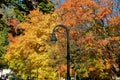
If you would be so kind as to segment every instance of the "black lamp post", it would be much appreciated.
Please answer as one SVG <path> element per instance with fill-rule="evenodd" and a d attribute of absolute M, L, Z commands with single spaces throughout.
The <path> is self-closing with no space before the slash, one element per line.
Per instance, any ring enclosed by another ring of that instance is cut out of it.
<path fill-rule="evenodd" d="M 57 39 L 55 33 L 56 32 L 58 27 L 60 27 L 66 30 L 67 38 L 67 80 L 71 80 L 70 75 L 70 37 L 69 30 L 65 25 L 59 24 L 61 25 L 57 25 L 53 30 L 51 38 L 51 41 L 57 41 Z"/>

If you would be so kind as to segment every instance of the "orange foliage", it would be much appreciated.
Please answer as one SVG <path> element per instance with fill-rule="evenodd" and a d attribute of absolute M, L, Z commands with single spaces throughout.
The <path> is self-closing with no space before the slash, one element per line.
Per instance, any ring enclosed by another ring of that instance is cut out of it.
<path fill-rule="evenodd" d="M 75 25 L 79 23 L 80 24 L 85 24 L 87 22 L 91 22 L 95 19 L 99 20 L 105 18 L 112 13 L 112 8 L 111 10 L 110 6 L 107 6 L 110 4 L 104 5 L 106 6 L 101 5 L 98 3 L 94 1 L 90 0 L 66 0 L 66 1 L 61 7 L 58 11 L 60 12 L 61 20 L 62 20 L 61 22 L 66 25 L 71 26 Z M 101 4 L 103 4 L 102 2 Z"/>
<path fill-rule="evenodd" d="M 97 76 L 102 76 L 102 77 L 109 74 L 112 72 L 110 71 L 112 66 L 115 68 L 116 67 L 118 67 L 116 60 L 112 60 L 116 58 L 119 53 L 118 51 L 120 50 L 119 44 L 120 39 L 119 34 L 120 18 L 119 16 L 115 16 L 113 15 L 114 11 L 111 7 L 115 6 L 114 5 L 114 1 L 112 0 L 66 0 L 66 2 L 62 5 L 58 11 L 61 18 L 61 23 L 67 25 L 70 30 L 71 39 L 73 43 L 70 44 L 72 44 L 72 48 L 71 52 L 74 54 L 70 54 L 76 59 L 74 60 L 80 60 L 81 62 L 78 61 L 77 66 L 79 66 L 81 67 L 79 71 L 80 71 L 83 76 L 83 72 L 85 75 L 89 75 L 91 71 L 92 72 L 94 73 L 94 70 Z M 117 48 L 115 47 L 114 49 L 114 45 L 116 43 Z M 83 59 L 84 63 L 82 63 L 82 61 Z M 87 66 L 85 65 L 86 63 L 87 65 Z M 105 75 L 102 74 L 106 73 L 105 74 Z M 106 74 L 107 72 L 108 74 Z M 77 30 L 74 30 L 75 29 Z"/>
<path fill-rule="evenodd" d="M 67 72 L 67 65 L 62 64 L 62 65 L 59 66 L 59 71 L 60 73 Z M 73 72 L 73 69 L 70 69 L 70 74 L 74 73 Z"/>
<path fill-rule="evenodd" d="M 79 42 L 78 45 L 81 41 L 81 43 L 88 43 L 90 41 L 94 40 L 94 37 L 96 36 L 89 35 L 87 36 L 86 36 L 82 38 L 77 42 Z"/>
<path fill-rule="evenodd" d="M 112 13 L 112 9 L 108 6 L 104 6 L 106 7 L 101 7 L 100 10 L 100 12 L 96 15 L 100 18 L 97 19 L 102 19 L 106 17 L 108 17 L 106 16 Z"/>
<path fill-rule="evenodd" d="M 9 19 L 8 21 L 9 25 L 13 26 L 13 27 L 17 26 L 20 22 L 20 21 L 13 19 Z"/>
<path fill-rule="evenodd" d="M 112 26 L 117 25 L 120 25 L 120 16 L 115 16 L 109 20 L 109 24 Z M 120 27 L 120 26 L 119 26 L 119 27 Z"/>
<path fill-rule="evenodd" d="M 12 34 L 10 33 L 9 32 L 8 37 L 10 41 L 11 42 L 15 42 L 16 41 Z"/>
<path fill-rule="evenodd" d="M 18 31 L 16 30 L 20 27 L 17 25 L 21 24 L 19 23 L 21 22 L 15 19 L 10 19 L 9 18 L 8 23 L 16 33 Z"/>
<path fill-rule="evenodd" d="M 109 41 L 105 39 L 106 40 L 101 40 L 101 39 L 97 41 L 97 44 L 100 45 L 106 46 L 109 42 Z"/>

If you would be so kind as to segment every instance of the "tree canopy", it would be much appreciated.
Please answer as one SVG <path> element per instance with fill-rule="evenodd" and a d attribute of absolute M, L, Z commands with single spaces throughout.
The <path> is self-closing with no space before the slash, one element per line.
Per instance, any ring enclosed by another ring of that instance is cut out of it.
<path fill-rule="evenodd" d="M 56 80 L 60 77 L 66 77 L 66 72 L 67 68 L 65 64 L 66 64 L 66 32 L 60 28 L 58 28 L 56 33 L 59 41 L 55 44 L 51 44 L 50 38 L 52 31 L 55 26 L 59 24 L 63 24 L 67 26 L 70 31 L 70 43 L 71 50 L 70 48 L 71 55 L 70 53 L 71 59 L 71 76 L 77 73 L 77 77 L 90 78 L 95 78 L 98 80 L 109 80 L 115 78 L 116 76 L 120 76 L 120 52 L 119 54 L 120 48 L 120 17 L 119 13 L 120 7 L 119 0 L 66 0 L 59 8 L 55 8 L 52 2 L 48 0 L 33 0 L 35 1 L 29 0 L 24 0 L 20 1 L 16 0 L 3 0 L 1 4 L 1 21 L 2 20 L 1 24 L 6 26 L 10 26 L 11 30 L 7 27 L 1 28 L 4 36 L 8 34 L 8 37 L 2 38 L 1 36 L 2 40 L 0 44 L 6 43 L 9 38 L 9 44 L 7 50 L 5 45 L 3 52 L 7 52 L 4 57 L 7 62 L 8 62 L 9 66 L 17 75 L 21 75 L 23 79 L 27 79 L 27 76 L 30 76 L 30 72 L 32 77 L 36 77 L 36 73 L 38 69 L 38 79 L 43 80 L 43 79 Z M 18 13 L 16 13 L 16 8 L 17 10 Z M 27 66 L 24 65 L 26 62 Z M 2 13 L 7 13 L 3 15 Z M 31 73 L 30 71 L 31 67 Z"/>

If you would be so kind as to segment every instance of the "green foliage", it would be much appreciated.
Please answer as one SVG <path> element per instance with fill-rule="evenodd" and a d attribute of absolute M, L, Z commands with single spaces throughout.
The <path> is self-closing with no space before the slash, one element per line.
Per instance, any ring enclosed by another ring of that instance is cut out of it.
<path fill-rule="evenodd" d="M 0 56 L 1 58 L 4 53 L 5 53 L 6 49 L 7 46 L 9 42 L 8 43 L 8 39 L 7 35 L 9 30 L 10 30 L 6 24 L 1 20 L 0 25 Z"/>
<path fill-rule="evenodd" d="M 24 15 L 28 14 L 31 10 L 38 8 L 42 11 L 48 13 L 52 11 L 54 11 L 54 4 L 50 1 L 49 0 L 43 1 L 45 0 L 39 1 L 40 0 L 36 1 L 26 0 L 21 1 L 17 0 L 2 0 L 1 4 L 0 5 L 1 8 L 0 9 L 2 9 L 5 13 L 6 17 L 7 15 L 6 19 L 11 18 L 12 17 L 17 19 L 21 21 L 25 21 L 24 20 L 26 16 Z"/>
<path fill-rule="evenodd" d="M 0 21 L 1 21 L 0 24 L 0 67 L 2 67 L 2 68 L 6 66 L 7 66 L 4 60 L 3 59 L 5 53 L 8 45 L 9 44 L 7 35 L 9 30 L 10 30 L 5 23 L 1 20 Z"/>
<path fill-rule="evenodd" d="M 49 3 L 42 2 L 38 4 L 38 8 L 39 8 L 44 12 L 51 13 L 49 12 L 54 11 L 54 4 L 49 2 Z"/>

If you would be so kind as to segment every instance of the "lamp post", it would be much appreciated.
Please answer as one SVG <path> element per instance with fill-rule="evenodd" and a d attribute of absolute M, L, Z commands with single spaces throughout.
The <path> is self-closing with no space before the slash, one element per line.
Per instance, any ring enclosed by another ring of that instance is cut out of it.
<path fill-rule="evenodd" d="M 67 80 L 71 80 L 70 75 L 70 37 L 69 30 L 65 25 L 59 24 L 61 25 L 57 25 L 53 30 L 51 38 L 51 41 L 57 41 L 57 39 L 55 33 L 56 32 L 58 27 L 60 27 L 66 30 L 67 38 Z"/>

